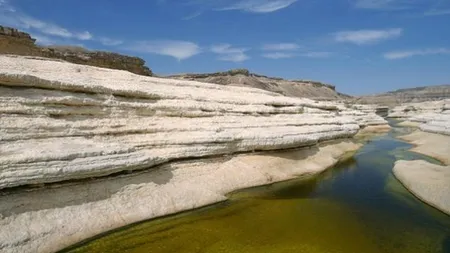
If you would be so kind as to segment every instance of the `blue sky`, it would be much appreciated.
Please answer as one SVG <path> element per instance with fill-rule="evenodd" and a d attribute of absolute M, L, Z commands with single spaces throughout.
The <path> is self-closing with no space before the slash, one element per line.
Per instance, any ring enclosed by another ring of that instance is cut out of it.
<path fill-rule="evenodd" d="M 31 33 L 40 44 L 66 44 L 81 45 L 90 49 L 114 51 L 144 58 L 155 73 L 164 74 L 195 72 L 212 72 L 236 68 L 247 68 L 256 73 L 292 79 L 309 79 L 334 84 L 339 91 L 353 95 L 374 93 L 409 87 L 442 84 L 450 84 L 450 0 L 201 0 L 149 0 L 145 1 L 131 0 L 127 1 L 109 0 L 0 0 L 0 24 L 15 27 Z"/>

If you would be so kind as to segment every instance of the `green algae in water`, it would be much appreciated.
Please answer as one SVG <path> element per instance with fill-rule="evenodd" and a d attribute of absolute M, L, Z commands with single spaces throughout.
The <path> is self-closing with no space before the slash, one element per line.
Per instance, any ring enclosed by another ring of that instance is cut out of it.
<path fill-rule="evenodd" d="M 411 145 L 393 139 L 391 135 L 375 138 L 351 159 L 317 177 L 304 180 L 296 180 L 240 191 L 230 196 L 230 201 L 213 206 L 169 217 L 141 223 L 103 236 L 95 240 L 70 248 L 67 252 L 224 252 L 297 252 L 320 253 L 348 252 L 445 253 L 450 253 L 450 217 L 418 201 L 394 178 L 391 172 L 395 159 L 429 159 L 424 156 L 406 151 Z"/>

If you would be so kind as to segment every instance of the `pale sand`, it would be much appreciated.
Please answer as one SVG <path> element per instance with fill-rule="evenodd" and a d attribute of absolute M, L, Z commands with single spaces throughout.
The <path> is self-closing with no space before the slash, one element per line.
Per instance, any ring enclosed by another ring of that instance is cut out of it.
<path fill-rule="evenodd" d="M 397 124 L 398 126 L 407 127 L 418 127 L 422 124 L 420 122 L 404 121 L 402 122 L 401 122 Z"/>
<path fill-rule="evenodd" d="M 343 141 L 336 144 L 331 143 L 325 146 L 280 152 L 260 153 L 240 155 L 226 159 L 222 158 L 172 163 L 154 170 L 146 177 L 152 180 L 139 184 L 129 183 L 105 198 L 87 203 L 74 203 L 73 199 L 78 197 L 67 196 L 63 199 L 57 199 L 54 208 L 47 206 L 42 210 L 21 210 L 22 206 L 13 204 L 9 201 L 12 210 L 1 210 L 5 213 L 16 213 L 0 219 L 0 251 L 13 253 L 40 252 L 53 252 L 104 232 L 133 223 L 182 211 L 196 208 L 226 200 L 226 194 L 239 189 L 268 184 L 303 176 L 317 174 L 334 165 L 343 157 L 347 157 L 361 146 L 350 141 Z M 91 191 L 83 194 L 102 194 L 102 190 L 98 186 L 91 189 L 88 183 L 85 188 Z M 105 192 L 109 183 L 114 185 L 114 179 L 105 180 Z M 56 196 L 42 196 L 44 202 Z M 67 201 L 66 206 L 59 203 Z M 80 195 L 75 190 L 73 195 Z"/>
<path fill-rule="evenodd" d="M 399 137 L 399 138 L 408 142 L 416 146 L 410 150 L 419 153 L 430 156 L 437 159 L 441 161 L 445 164 L 450 164 L 450 136 L 431 133 L 423 132 L 418 130 L 408 135 L 403 136 Z"/>
<path fill-rule="evenodd" d="M 450 166 L 443 166 L 432 164 L 423 160 L 407 161 L 402 160 L 396 162 L 393 171 L 396 178 L 400 180 L 403 185 L 418 198 L 424 202 L 440 210 L 445 213 L 450 215 Z"/>
<path fill-rule="evenodd" d="M 396 162 L 393 171 L 397 179 L 411 192 L 421 200 L 426 203 L 450 215 L 450 166 L 443 166 L 432 164 L 424 160 L 406 161 L 401 160 Z M 416 145 L 411 151 L 427 155 L 437 159 L 448 165 L 450 164 L 450 136 L 436 134 L 424 132 L 418 130 L 408 135 L 400 137 L 402 139 Z"/>

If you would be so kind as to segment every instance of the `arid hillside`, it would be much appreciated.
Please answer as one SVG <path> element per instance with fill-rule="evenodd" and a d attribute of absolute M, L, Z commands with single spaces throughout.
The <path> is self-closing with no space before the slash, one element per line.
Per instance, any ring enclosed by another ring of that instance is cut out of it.
<path fill-rule="evenodd" d="M 149 68 L 145 66 L 145 61 L 140 58 L 127 56 L 115 53 L 98 51 L 90 51 L 81 47 L 67 46 L 61 46 L 43 47 L 35 44 L 35 40 L 28 33 L 22 32 L 14 28 L 0 26 L 0 54 L 9 54 L 29 56 L 34 56 L 59 59 L 78 64 L 130 71 L 130 72 L 141 75 L 152 76 L 152 72 Z"/>
<path fill-rule="evenodd" d="M 435 101 L 450 98 L 450 84 L 448 85 L 441 85 L 420 87 L 404 89 L 401 89 L 385 93 L 366 96 L 359 97 L 356 99 L 358 103 L 375 104 L 381 104 L 391 106 L 398 105 L 404 103 L 418 102 L 431 101 Z"/>
<path fill-rule="evenodd" d="M 222 85 L 227 85 L 256 88 L 273 92 L 292 97 L 305 97 L 320 100 L 341 100 L 350 97 L 336 91 L 335 86 L 314 81 L 302 80 L 286 80 L 281 78 L 269 77 L 252 73 L 246 69 L 236 69 L 231 71 L 201 74 L 184 74 L 167 76 L 167 78 L 186 80 L 193 80 L 208 83 L 214 83 Z"/>

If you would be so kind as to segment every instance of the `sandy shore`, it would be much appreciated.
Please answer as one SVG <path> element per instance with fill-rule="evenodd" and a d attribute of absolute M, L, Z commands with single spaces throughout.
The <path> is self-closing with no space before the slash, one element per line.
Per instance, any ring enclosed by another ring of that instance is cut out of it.
<path fill-rule="evenodd" d="M 421 160 L 411 161 L 405 161 L 397 161 L 394 168 L 394 175 L 401 181 L 403 185 L 417 197 L 424 202 L 450 215 L 450 166 L 441 166 L 429 163 Z"/>
<path fill-rule="evenodd" d="M 360 148 L 361 144 L 356 144 L 350 140 L 325 145 L 280 152 L 269 152 L 171 163 L 141 174 L 109 179 L 84 185 L 64 185 L 59 188 L 32 192 L 24 192 L 0 197 L 1 203 L 8 203 L 0 209 L 3 218 L 0 222 L 0 252 L 53 252 L 104 232 L 130 224 L 149 219 L 196 208 L 226 200 L 226 194 L 241 189 L 287 180 L 297 177 L 317 174 L 334 165 L 340 160 Z"/>
<path fill-rule="evenodd" d="M 419 153 L 430 156 L 437 159 L 441 161 L 445 164 L 450 164 L 450 136 L 443 135 L 425 132 L 417 130 L 417 131 L 407 135 L 399 137 L 401 139 L 416 146 L 410 150 Z"/>
<path fill-rule="evenodd" d="M 442 166 L 430 163 L 422 160 L 408 161 L 401 160 L 396 162 L 394 167 L 393 172 L 397 179 L 412 193 L 422 201 L 450 215 L 450 165 L 450 136 L 428 133 L 417 130 L 411 134 L 399 138 L 415 145 L 411 151 L 427 155 L 442 161 L 446 166 Z"/>
<path fill-rule="evenodd" d="M 407 127 L 415 127 L 417 128 L 423 123 L 419 122 L 408 121 L 405 121 L 401 122 L 397 124 L 398 126 Z"/>

